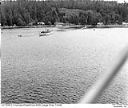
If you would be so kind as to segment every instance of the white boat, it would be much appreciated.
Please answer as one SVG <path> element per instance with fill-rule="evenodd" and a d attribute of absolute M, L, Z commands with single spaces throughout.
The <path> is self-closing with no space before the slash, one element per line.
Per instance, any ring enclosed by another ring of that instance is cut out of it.
<path fill-rule="evenodd" d="M 51 31 L 49 30 L 44 30 L 46 31 L 41 31 L 39 35 L 39 37 L 42 36 L 46 36 L 51 34 Z"/>

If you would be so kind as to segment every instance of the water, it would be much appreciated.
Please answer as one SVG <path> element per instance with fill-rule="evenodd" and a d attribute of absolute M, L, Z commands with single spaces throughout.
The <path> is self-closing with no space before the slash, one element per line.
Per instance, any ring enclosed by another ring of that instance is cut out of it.
<path fill-rule="evenodd" d="M 90 87 L 109 67 L 122 48 L 128 44 L 128 38 L 127 36 L 128 32 L 128 28 L 123 28 L 101 29 L 82 29 L 76 30 L 56 31 L 56 28 L 50 28 L 54 30 L 54 31 L 51 35 L 43 37 L 39 37 L 39 34 L 42 29 L 40 28 L 26 28 L 22 29 L 2 30 L 2 59 L 1 82 L 2 93 L 1 91 L 2 100 L 1 98 L 2 103 L 74 103 L 78 102 L 81 97 Z M 97 103 L 121 103 L 125 104 L 128 103 L 126 95 L 128 90 L 128 80 L 127 82 L 128 75 L 127 70 L 128 72 L 128 63 L 127 63 L 108 88 L 104 92 L 102 96 L 97 100 Z M 18 37 L 18 35 L 22 35 L 24 37 Z"/>

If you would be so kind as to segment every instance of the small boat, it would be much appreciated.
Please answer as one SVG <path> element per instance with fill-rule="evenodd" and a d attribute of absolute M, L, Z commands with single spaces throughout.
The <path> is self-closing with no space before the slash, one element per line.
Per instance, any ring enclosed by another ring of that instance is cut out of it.
<path fill-rule="evenodd" d="M 42 36 L 46 36 L 52 33 L 51 32 L 51 31 L 47 29 L 48 30 L 42 31 L 40 32 L 39 37 Z"/>
<path fill-rule="evenodd" d="M 22 37 L 22 35 L 18 35 L 18 37 Z"/>

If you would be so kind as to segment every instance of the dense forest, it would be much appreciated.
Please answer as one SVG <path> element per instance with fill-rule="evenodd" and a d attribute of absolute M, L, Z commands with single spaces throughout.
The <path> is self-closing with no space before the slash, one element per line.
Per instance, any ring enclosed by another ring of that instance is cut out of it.
<path fill-rule="evenodd" d="M 18 26 L 22 26 L 35 25 L 39 22 L 43 22 L 47 25 L 53 25 L 57 22 L 70 23 L 74 24 L 78 24 L 85 25 L 85 24 L 90 25 L 95 25 L 99 22 L 101 22 L 106 25 L 109 24 L 122 24 L 122 22 L 128 22 L 128 3 L 118 3 L 115 1 L 87 0 L 47 0 L 43 1 L 33 0 L 4 0 L 6 1 L 2 1 L 0 6 L 1 8 L 1 13 L 0 11 L 1 16 L 0 21 L 1 19 L 1 25 L 4 26 L 14 26 L 14 25 Z"/>

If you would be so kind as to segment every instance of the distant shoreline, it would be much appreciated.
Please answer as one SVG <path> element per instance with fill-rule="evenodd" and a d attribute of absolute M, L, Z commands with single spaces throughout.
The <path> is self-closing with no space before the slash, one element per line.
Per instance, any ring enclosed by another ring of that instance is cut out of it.
<path fill-rule="evenodd" d="M 65 25 L 67 26 L 62 26 L 59 28 L 64 29 L 71 29 L 72 28 L 77 29 L 81 29 L 81 28 L 85 29 L 98 28 L 128 28 L 128 25 L 95 25 L 97 26 L 89 25 L 73 25 L 69 26 L 71 25 Z M 35 26 L 1 26 L 1 29 L 14 29 L 27 28 L 37 28 L 50 27 L 57 27 L 54 25 L 37 25 Z"/>
<path fill-rule="evenodd" d="M 43 26 L 39 25 L 41 26 L 1 26 L 1 29 L 14 29 L 27 28 L 35 28 L 48 27 L 55 27 L 52 25 L 47 25 Z"/>

